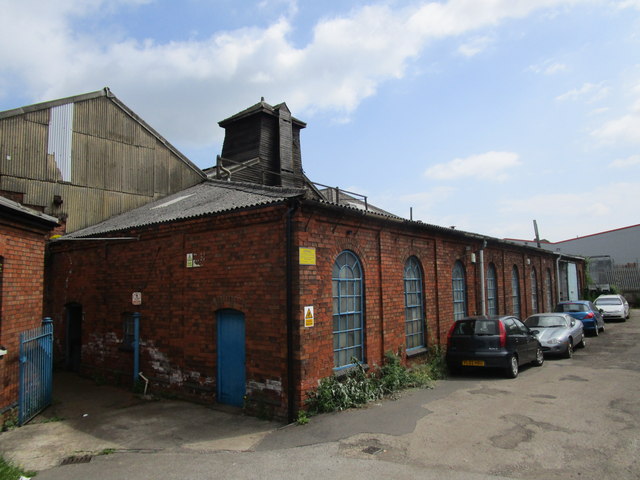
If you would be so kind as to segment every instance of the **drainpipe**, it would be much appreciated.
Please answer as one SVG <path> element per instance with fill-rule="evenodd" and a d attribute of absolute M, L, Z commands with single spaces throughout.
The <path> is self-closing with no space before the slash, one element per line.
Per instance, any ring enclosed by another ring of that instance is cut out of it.
<path fill-rule="evenodd" d="M 222 159 L 220 155 L 217 155 L 216 162 L 216 178 L 220 180 L 220 170 L 227 174 L 227 181 L 231 181 L 231 171 L 223 166 L 222 163 Z"/>
<path fill-rule="evenodd" d="M 556 293 L 557 297 L 556 301 L 557 303 L 561 301 L 561 282 L 560 267 L 559 267 L 561 255 L 556 256 Z"/>
<path fill-rule="evenodd" d="M 286 306 L 287 328 L 287 368 L 288 420 L 292 424 L 295 420 L 296 409 L 295 404 L 295 389 L 294 334 L 295 322 L 293 308 L 293 217 L 298 206 L 296 202 L 291 202 L 286 215 L 286 229 L 285 233 L 286 241 Z"/>
<path fill-rule="evenodd" d="M 139 372 L 139 333 L 140 313 L 136 312 L 132 314 L 134 325 L 133 358 L 134 365 L 133 368 L 133 387 L 135 388 L 136 384 L 138 380 Z"/>
<path fill-rule="evenodd" d="M 487 312 L 486 308 L 485 287 L 485 279 L 484 256 L 484 249 L 486 248 L 487 244 L 486 240 L 484 240 L 481 248 L 479 251 L 479 260 L 480 266 L 479 270 L 480 274 L 480 284 L 481 306 L 481 314 L 485 316 Z"/>

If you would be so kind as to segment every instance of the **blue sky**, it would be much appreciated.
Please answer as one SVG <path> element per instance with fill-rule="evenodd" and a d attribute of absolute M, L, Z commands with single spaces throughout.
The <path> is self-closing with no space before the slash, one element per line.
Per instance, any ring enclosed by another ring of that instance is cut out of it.
<path fill-rule="evenodd" d="M 0 110 L 98 90 L 105 86 L 200 167 L 211 166 L 221 150 L 223 131 L 216 123 L 258 102 L 262 96 L 270 104 L 286 102 L 294 116 L 308 123 L 301 136 L 304 169 L 313 181 L 361 193 L 373 204 L 408 218 L 411 208 L 415 220 L 503 238 L 534 238 L 533 219 L 537 220 L 541 237 L 554 242 L 640 223 L 640 0 L 338 0 L 310 1 L 297 0 L 0 0 Z"/>

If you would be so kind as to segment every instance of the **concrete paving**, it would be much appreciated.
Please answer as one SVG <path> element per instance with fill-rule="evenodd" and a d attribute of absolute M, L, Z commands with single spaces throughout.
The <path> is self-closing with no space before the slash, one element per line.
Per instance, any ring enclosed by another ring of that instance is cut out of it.
<path fill-rule="evenodd" d="M 308 425 L 284 425 L 244 416 L 238 409 L 220 410 L 174 400 L 144 400 L 125 390 L 103 386 L 63 373 L 56 375 L 54 405 L 28 425 L 0 435 L 0 455 L 28 469 L 39 470 L 37 480 L 66 480 L 96 478 L 108 480 L 161 478 L 167 480 L 230 478 L 291 480 L 327 478 L 357 480 L 418 478 L 432 480 L 502 479 L 599 480 L 612 477 L 621 480 L 640 479 L 640 363 L 640 311 L 635 310 L 629 322 L 607 324 L 606 333 L 590 339 L 586 349 L 579 349 L 572 359 L 549 359 L 542 368 L 528 367 L 515 380 L 504 379 L 500 372 L 478 371 L 437 382 L 435 388 L 406 391 L 396 400 L 387 400 L 364 408 L 313 417 Z"/>
<path fill-rule="evenodd" d="M 385 400 L 364 408 L 313 417 L 307 425 L 286 425 L 245 416 L 239 409 L 216 409 L 181 401 L 167 400 L 146 400 L 125 390 L 108 386 L 98 386 L 90 381 L 65 372 L 58 372 L 54 387 L 54 404 L 26 426 L 0 434 L 0 455 L 25 469 L 38 471 L 37 479 L 52 480 L 99 477 L 103 480 L 130 478 L 162 478 L 166 480 L 187 478 L 282 479 L 327 477 L 369 480 L 377 478 L 452 480 L 495 480 L 499 477 L 435 467 L 428 470 L 412 462 L 402 465 L 391 462 L 370 462 L 377 457 L 395 455 L 379 442 L 379 437 L 411 435 L 420 419 L 431 414 L 424 404 L 446 397 L 462 386 L 457 381 L 438 382 L 437 388 L 407 391 L 394 400 Z"/>
<path fill-rule="evenodd" d="M 266 421 L 244 415 L 237 409 L 218 410 L 187 402 L 162 399 L 145 399 L 126 390 L 106 385 L 99 386 L 91 381 L 66 372 L 55 372 L 54 379 L 53 404 L 26 425 L 0 434 L 0 454 L 6 459 L 27 470 L 41 471 L 68 462 L 81 461 L 96 455 L 117 452 L 155 452 L 176 448 L 201 451 L 244 451 L 252 449 L 267 433 L 282 426 L 278 423 Z"/>

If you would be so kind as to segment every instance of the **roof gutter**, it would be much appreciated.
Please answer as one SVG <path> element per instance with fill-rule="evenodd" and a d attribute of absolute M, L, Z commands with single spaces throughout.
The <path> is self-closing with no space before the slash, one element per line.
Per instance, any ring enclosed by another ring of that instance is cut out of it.
<path fill-rule="evenodd" d="M 49 240 L 52 242 L 71 241 L 128 241 L 135 240 L 137 241 L 141 238 L 137 237 L 67 237 L 61 236 L 63 237 L 53 237 Z"/>

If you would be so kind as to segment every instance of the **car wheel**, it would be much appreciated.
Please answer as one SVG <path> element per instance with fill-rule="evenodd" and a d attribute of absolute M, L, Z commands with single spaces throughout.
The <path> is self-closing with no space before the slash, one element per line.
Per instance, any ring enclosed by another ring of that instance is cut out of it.
<path fill-rule="evenodd" d="M 599 334 L 599 330 L 596 322 L 595 328 L 593 334 L 596 338 Z"/>
<path fill-rule="evenodd" d="M 534 361 L 533 362 L 534 366 L 542 366 L 544 363 L 544 354 L 542 348 L 538 345 L 536 352 L 536 356 Z"/>
<path fill-rule="evenodd" d="M 566 352 L 565 353 L 565 358 L 572 358 L 574 350 L 573 347 L 573 341 L 570 339 L 569 339 Z"/>
<path fill-rule="evenodd" d="M 505 373 L 507 378 L 515 378 L 518 376 L 519 370 L 518 359 L 516 355 L 512 355 L 509 359 L 509 363 L 507 368 L 506 369 Z"/>
<path fill-rule="evenodd" d="M 577 345 L 580 348 L 585 348 L 586 346 L 586 338 L 584 334 L 583 334 L 581 342 Z"/>

